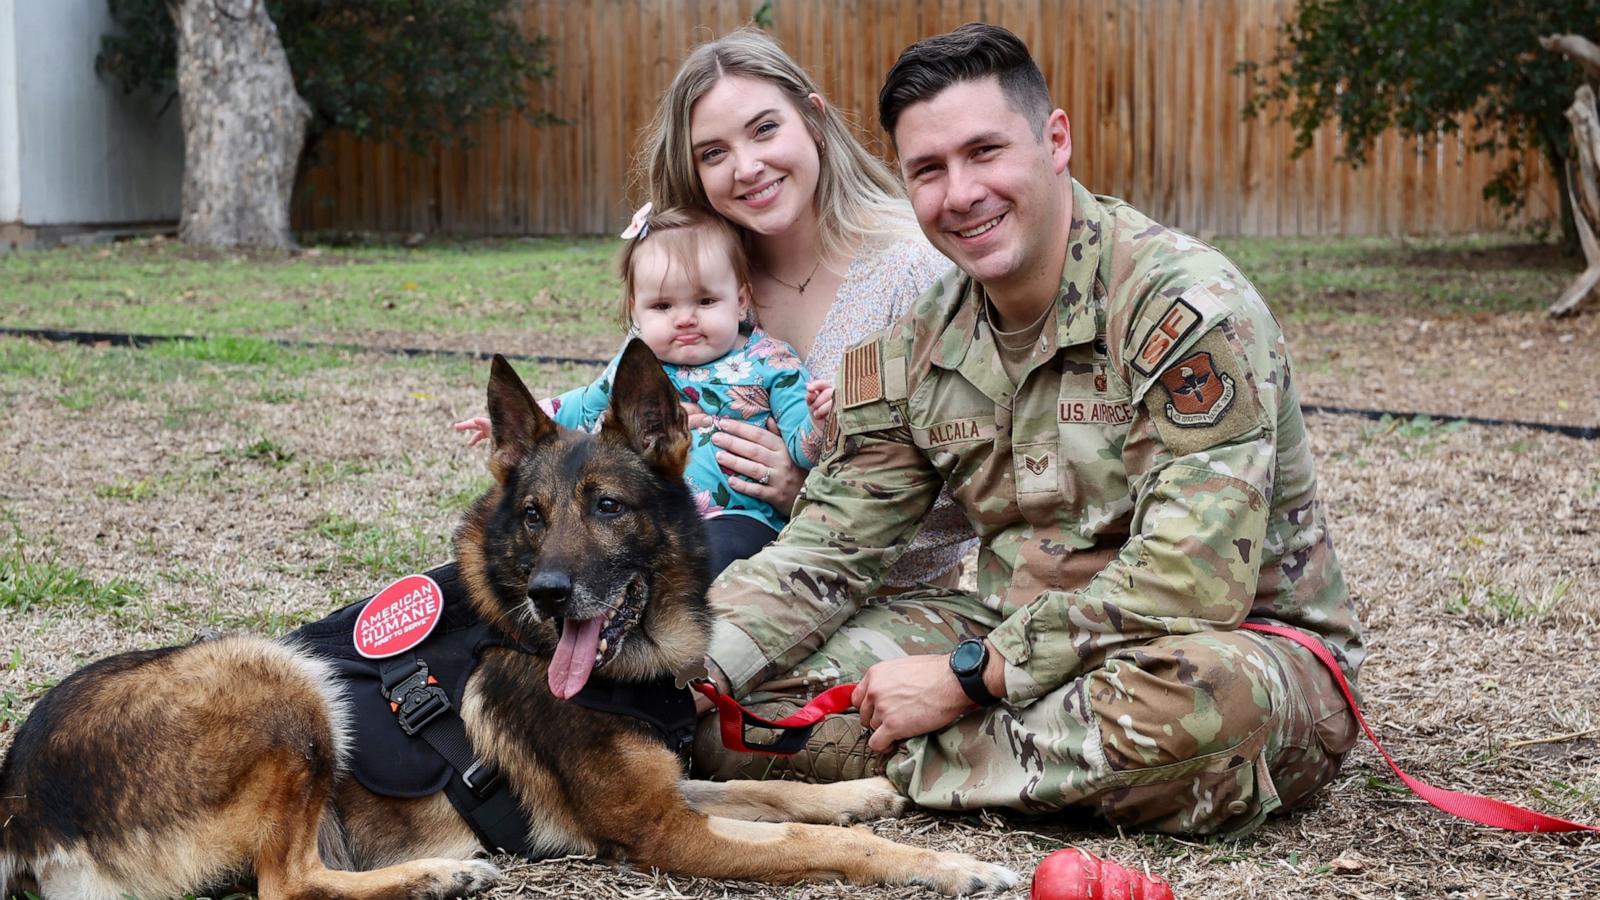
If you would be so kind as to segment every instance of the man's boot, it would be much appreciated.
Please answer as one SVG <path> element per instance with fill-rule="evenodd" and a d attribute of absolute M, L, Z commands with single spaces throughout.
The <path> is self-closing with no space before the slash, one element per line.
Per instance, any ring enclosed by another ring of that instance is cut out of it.
<path fill-rule="evenodd" d="M 774 755 L 733 751 L 722 745 L 718 715 L 712 714 L 700 718 L 695 740 L 692 769 L 695 777 L 722 780 L 744 779 L 759 780 L 782 778 L 827 783 L 882 775 L 887 758 L 868 750 L 868 736 L 856 711 L 828 716 L 816 724 L 805 746 L 793 755 Z M 775 700 L 750 707 L 751 711 L 768 720 L 782 720 L 802 708 L 803 703 L 789 700 Z M 774 733 L 764 729 L 751 729 L 749 737 L 755 740 L 770 740 Z"/>

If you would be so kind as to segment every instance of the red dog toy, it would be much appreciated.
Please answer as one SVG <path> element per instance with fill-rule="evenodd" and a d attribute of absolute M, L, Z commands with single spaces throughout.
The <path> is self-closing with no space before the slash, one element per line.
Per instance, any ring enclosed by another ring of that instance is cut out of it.
<path fill-rule="evenodd" d="M 1130 870 L 1113 861 L 1101 859 L 1081 849 L 1067 848 L 1050 853 L 1035 870 L 1029 900 L 1174 900 L 1172 889 L 1164 880 Z"/>

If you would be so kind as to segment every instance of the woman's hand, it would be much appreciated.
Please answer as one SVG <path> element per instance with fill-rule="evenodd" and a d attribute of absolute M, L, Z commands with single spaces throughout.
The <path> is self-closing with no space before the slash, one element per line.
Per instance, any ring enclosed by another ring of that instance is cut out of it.
<path fill-rule="evenodd" d="M 729 476 L 730 487 L 737 492 L 768 503 L 785 516 L 789 513 L 808 473 L 794 463 L 781 436 L 767 429 L 729 418 L 713 418 L 701 410 L 690 414 L 689 426 L 694 429 L 715 426 L 712 442 L 718 449 L 717 462 Z M 770 418 L 767 425 L 775 429 L 776 421 Z"/>

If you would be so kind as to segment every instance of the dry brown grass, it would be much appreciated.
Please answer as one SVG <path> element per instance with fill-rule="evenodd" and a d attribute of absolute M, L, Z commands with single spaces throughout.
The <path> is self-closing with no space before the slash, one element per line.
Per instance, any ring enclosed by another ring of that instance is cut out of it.
<path fill-rule="evenodd" d="M 111 652 L 185 639 L 204 627 L 278 631 L 438 558 L 463 500 L 482 482 L 482 452 L 463 450 L 447 423 L 481 408 L 481 367 L 395 361 L 374 355 L 345 366 L 239 380 L 227 366 L 181 366 L 140 393 L 65 404 L 57 371 L 4 375 L 0 505 L 31 559 L 49 558 L 98 579 L 133 578 L 145 592 L 119 609 L 98 610 L 68 601 L 0 611 L 0 689 L 16 698 L 0 709 L 0 747 L 42 689 L 84 661 Z M 1361 679 L 1366 707 L 1389 748 L 1412 773 L 1445 787 L 1485 793 L 1581 820 L 1600 823 L 1600 735 L 1515 747 L 1513 743 L 1600 727 L 1600 550 L 1600 444 L 1520 429 L 1377 424 L 1349 417 L 1315 416 L 1310 420 L 1341 558 L 1369 629 L 1371 657 Z M 1072 843 L 1167 876 L 1181 898 L 1600 898 L 1600 844 L 1593 838 L 1507 834 L 1456 822 L 1402 792 L 1369 745 L 1351 755 L 1342 776 L 1306 810 L 1277 818 L 1246 842 L 1214 843 L 1115 833 L 1086 822 L 920 815 L 871 827 L 898 840 L 966 851 L 1027 872 L 1054 847 Z M 1513 317 L 1432 321 L 1383 331 L 1332 322 L 1294 335 L 1306 400 L 1589 424 L 1600 422 L 1599 315 L 1545 333 L 1540 321 Z M 512 864 L 512 881 L 494 897 L 924 897 L 919 890 L 816 885 L 788 889 L 670 877 L 579 859 Z M 51 349 L 49 354 L 118 355 L 113 377 L 141 378 L 139 351 Z M 583 373 L 530 372 L 537 391 L 564 387 Z M 1336 875 L 1333 860 L 1352 861 L 1355 871 Z"/>

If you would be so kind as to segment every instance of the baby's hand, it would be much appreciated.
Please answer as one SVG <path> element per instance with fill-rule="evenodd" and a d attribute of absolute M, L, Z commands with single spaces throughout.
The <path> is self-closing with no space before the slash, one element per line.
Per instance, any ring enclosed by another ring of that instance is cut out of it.
<path fill-rule="evenodd" d="M 459 432 L 472 432 L 468 436 L 467 447 L 473 447 L 478 443 L 492 436 L 492 423 L 488 418 L 479 416 L 454 423 L 452 427 Z"/>
<path fill-rule="evenodd" d="M 826 420 L 832 410 L 834 402 L 834 388 L 830 382 L 821 379 L 808 382 L 806 390 L 806 403 L 814 423 L 820 427 Z"/>

